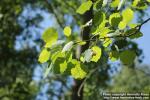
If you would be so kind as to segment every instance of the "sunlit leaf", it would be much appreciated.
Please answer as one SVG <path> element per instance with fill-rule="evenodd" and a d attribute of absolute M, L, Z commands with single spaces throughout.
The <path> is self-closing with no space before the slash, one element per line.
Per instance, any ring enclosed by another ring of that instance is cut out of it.
<path fill-rule="evenodd" d="M 103 46 L 106 47 L 108 47 L 112 42 L 113 41 L 109 38 L 106 38 L 103 42 Z"/>
<path fill-rule="evenodd" d="M 92 5 L 92 1 L 89 0 L 89 1 L 82 3 L 79 8 L 78 8 L 76 12 L 80 14 L 84 14 L 86 11 L 90 10 L 90 9 Z"/>
<path fill-rule="evenodd" d="M 146 0 L 149 2 L 150 2 L 150 0 Z"/>
<path fill-rule="evenodd" d="M 80 45 L 85 45 L 86 43 L 86 41 L 78 41 L 76 42 Z"/>
<path fill-rule="evenodd" d="M 134 13 L 130 8 L 126 8 L 122 13 L 124 23 L 125 21 L 126 23 L 127 24 L 132 21 L 134 17 Z"/>
<path fill-rule="evenodd" d="M 120 59 L 123 63 L 124 64 L 131 65 L 134 61 L 136 56 L 135 52 L 130 50 L 125 50 L 127 51 L 123 51 L 120 55 Z"/>
<path fill-rule="evenodd" d="M 108 32 L 109 33 L 113 30 L 111 30 L 107 27 L 104 28 L 99 31 L 100 35 L 99 33 L 99 38 L 103 38 L 108 36 Z"/>
<path fill-rule="evenodd" d="M 148 7 L 146 3 L 147 2 L 143 2 L 140 0 L 134 0 L 132 4 L 132 8 L 133 7 L 137 9 L 143 10 L 147 8 Z M 146 0 L 148 1 L 150 0 Z"/>
<path fill-rule="evenodd" d="M 83 67 L 84 67 L 81 63 L 77 61 L 74 68 L 71 69 L 71 76 L 72 74 L 73 78 L 78 79 L 82 79 L 86 77 L 87 73 Z"/>
<path fill-rule="evenodd" d="M 100 50 L 102 49 L 97 46 L 96 46 L 92 47 L 93 54 L 92 52 L 93 55 L 91 61 L 96 62 L 100 59 L 102 51 Z"/>
<path fill-rule="evenodd" d="M 138 26 L 140 24 L 136 23 L 137 24 L 133 23 L 135 24 L 132 23 L 128 25 L 130 28 L 134 28 Z"/>
<path fill-rule="evenodd" d="M 64 62 L 60 64 L 60 73 L 64 73 L 67 68 L 67 62 L 65 60 Z"/>
<path fill-rule="evenodd" d="M 65 27 L 63 33 L 64 31 L 65 36 L 69 37 L 71 34 L 71 28 L 68 26 Z"/>
<path fill-rule="evenodd" d="M 119 4 L 120 0 L 112 0 L 111 7 L 117 7 Z"/>
<path fill-rule="evenodd" d="M 122 30 L 126 28 L 127 23 L 123 21 L 121 21 L 118 26 L 119 29 Z"/>
<path fill-rule="evenodd" d="M 44 63 L 48 61 L 50 56 L 50 51 L 46 50 L 48 49 L 43 49 L 40 54 L 38 60 L 40 63 Z"/>
<path fill-rule="evenodd" d="M 49 41 L 49 45 L 53 43 L 54 42 L 56 42 L 58 38 L 58 34 L 55 28 L 49 28 L 45 30 L 42 36 L 42 38 L 47 44 Z"/>

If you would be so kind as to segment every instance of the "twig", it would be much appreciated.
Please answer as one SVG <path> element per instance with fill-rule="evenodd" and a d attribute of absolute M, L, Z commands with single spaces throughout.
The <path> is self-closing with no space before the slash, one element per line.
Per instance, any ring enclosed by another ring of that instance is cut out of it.
<path fill-rule="evenodd" d="M 136 31 L 130 34 L 126 35 L 120 35 L 107 37 L 102 37 L 98 39 L 100 39 L 113 38 L 117 38 L 121 37 L 124 38 L 129 37 L 135 34 L 140 31 L 141 27 L 146 23 L 149 21 L 150 21 L 150 18 L 148 18 L 148 19 L 144 21 L 144 22 L 139 25 L 138 25 L 133 29 L 138 29 Z M 96 41 L 96 39 L 93 39 L 93 36 L 92 39 L 86 40 L 84 40 L 85 42 L 90 41 Z M 83 41 L 77 41 L 79 42 L 75 42 L 75 43 L 79 43 Z"/>
<path fill-rule="evenodd" d="M 80 95 L 81 89 L 82 89 L 85 83 L 90 76 L 96 71 L 97 71 L 98 67 L 94 69 L 86 76 L 86 77 L 83 81 L 79 88 L 77 93 L 78 95 L 79 97 Z"/>

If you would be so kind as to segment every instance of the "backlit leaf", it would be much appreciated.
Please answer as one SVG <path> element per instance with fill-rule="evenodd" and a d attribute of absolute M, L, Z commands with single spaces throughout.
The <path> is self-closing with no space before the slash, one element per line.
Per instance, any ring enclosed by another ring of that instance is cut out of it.
<path fill-rule="evenodd" d="M 80 45 L 85 45 L 86 43 L 86 41 L 78 41 L 77 43 Z"/>
<path fill-rule="evenodd" d="M 92 5 L 92 1 L 89 1 L 82 3 L 79 8 L 78 8 L 76 12 L 80 14 L 84 14 L 86 11 L 90 10 L 90 9 Z"/>
<path fill-rule="evenodd" d="M 63 31 L 65 36 L 69 37 L 71 34 L 71 28 L 68 26 L 67 25 L 64 29 L 64 31 Z"/>
<path fill-rule="evenodd" d="M 102 49 L 97 46 L 93 46 L 95 47 L 92 47 L 93 55 L 91 61 L 96 62 L 100 59 L 102 51 L 100 50 Z"/>
<path fill-rule="evenodd" d="M 55 28 L 49 28 L 45 30 L 42 36 L 42 38 L 47 44 L 49 41 L 49 45 L 53 43 L 54 42 L 56 42 L 58 38 L 58 34 Z"/>
<path fill-rule="evenodd" d="M 103 42 L 103 46 L 106 47 L 108 47 L 112 42 L 113 41 L 109 38 L 106 38 Z"/>
<path fill-rule="evenodd" d="M 121 21 L 119 24 L 118 28 L 121 30 L 125 29 L 127 24 L 125 23 L 127 22 Z"/>
<path fill-rule="evenodd" d="M 71 69 L 71 75 L 76 79 L 82 79 L 86 77 L 87 73 L 83 67 L 84 67 L 81 63 L 77 61 L 74 68 Z"/>
<path fill-rule="evenodd" d="M 134 16 L 134 12 L 129 8 L 125 9 L 122 13 L 123 18 L 123 22 L 127 22 L 125 23 L 127 24 L 132 21 L 132 20 Z"/>
<path fill-rule="evenodd" d="M 119 4 L 120 0 L 112 0 L 111 7 L 117 7 Z"/>
<path fill-rule="evenodd" d="M 46 50 L 48 49 L 43 49 L 40 54 L 38 60 L 40 63 L 44 63 L 48 61 L 50 56 L 50 51 Z"/>

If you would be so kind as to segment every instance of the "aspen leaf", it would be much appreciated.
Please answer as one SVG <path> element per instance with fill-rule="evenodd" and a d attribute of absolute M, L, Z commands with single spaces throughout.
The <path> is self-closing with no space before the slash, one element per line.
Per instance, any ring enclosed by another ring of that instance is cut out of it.
<path fill-rule="evenodd" d="M 43 49 L 40 54 L 38 60 L 40 63 L 44 63 L 48 61 L 50 56 L 50 51 L 46 50 L 48 49 Z"/>
<path fill-rule="evenodd" d="M 93 46 L 95 47 L 92 47 L 93 55 L 91 61 L 96 62 L 100 59 L 102 51 L 100 50 L 102 49 L 97 46 Z"/>
<path fill-rule="evenodd" d="M 90 10 L 90 9 L 92 5 L 92 1 L 89 0 L 89 1 L 82 3 L 79 8 L 78 8 L 76 12 L 80 14 L 84 14 L 86 11 Z"/>
<path fill-rule="evenodd" d="M 64 31 L 63 31 L 65 36 L 69 37 L 71 35 L 71 31 L 72 31 L 70 27 L 68 26 L 67 25 L 64 29 Z"/>

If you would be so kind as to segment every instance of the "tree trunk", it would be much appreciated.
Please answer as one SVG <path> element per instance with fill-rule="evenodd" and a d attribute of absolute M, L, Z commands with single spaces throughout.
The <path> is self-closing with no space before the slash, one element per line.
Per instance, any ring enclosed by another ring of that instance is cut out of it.
<path fill-rule="evenodd" d="M 75 83 L 72 90 L 72 100 L 83 100 L 83 88 L 84 88 L 83 86 L 80 92 L 80 96 L 78 96 L 78 90 L 84 79 L 82 80 L 74 80 L 74 84 Z M 89 34 L 91 29 L 89 25 L 88 27 L 85 27 L 82 32 L 81 35 L 82 40 L 89 40 Z M 84 24 L 89 21 L 93 18 L 93 15 L 92 6 L 91 9 L 84 14 L 83 17 Z M 80 54 L 85 51 L 85 50 L 89 48 L 89 42 L 87 42 L 86 45 L 80 47 L 80 52 L 78 53 L 77 58 L 80 57 Z"/>

